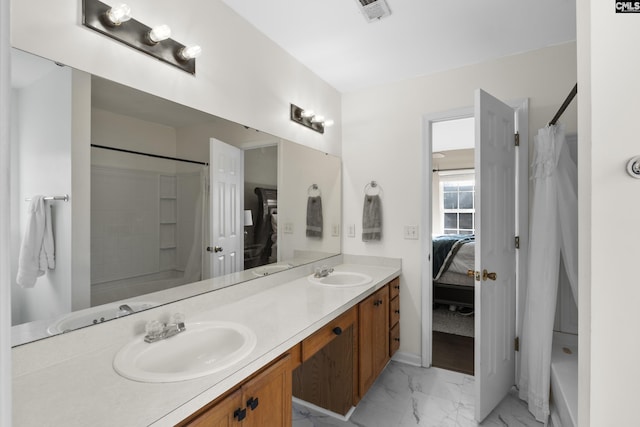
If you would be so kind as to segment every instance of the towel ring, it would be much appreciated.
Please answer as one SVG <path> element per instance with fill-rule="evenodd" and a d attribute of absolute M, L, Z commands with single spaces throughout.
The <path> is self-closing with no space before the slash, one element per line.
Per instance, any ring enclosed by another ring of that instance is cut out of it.
<path fill-rule="evenodd" d="M 311 184 L 307 190 L 308 196 L 313 197 L 321 196 L 321 192 L 317 184 Z"/>
<path fill-rule="evenodd" d="M 364 193 L 369 196 L 378 195 L 381 193 L 382 189 L 381 187 L 376 181 L 372 180 L 372 181 L 366 184 L 364 188 Z"/>

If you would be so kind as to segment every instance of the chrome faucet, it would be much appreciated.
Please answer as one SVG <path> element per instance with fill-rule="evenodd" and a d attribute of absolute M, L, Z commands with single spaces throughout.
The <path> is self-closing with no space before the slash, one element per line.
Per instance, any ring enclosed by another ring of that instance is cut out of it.
<path fill-rule="evenodd" d="M 315 278 L 319 278 L 326 277 L 331 273 L 335 270 L 334 269 L 327 266 L 328 265 L 324 265 L 321 267 L 316 267 L 314 275 Z"/>
<path fill-rule="evenodd" d="M 119 311 L 122 312 L 126 315 L 133 314 L 135 311 L 127 304 L 123 304 L 119 306 Z"/>
<path fill-rule="evenodd" d="M 184 315 L 180 313 L 176 313 L 173 317 L 173 321 L 171 323 L 165 324 L 157 320 L 148 321 L 145 328 L 146 334 L 144 338 L 144 342 L 151 343 L 163 340 L 171 337 L 186 330 L 186 327 L 184 321 Z"/>

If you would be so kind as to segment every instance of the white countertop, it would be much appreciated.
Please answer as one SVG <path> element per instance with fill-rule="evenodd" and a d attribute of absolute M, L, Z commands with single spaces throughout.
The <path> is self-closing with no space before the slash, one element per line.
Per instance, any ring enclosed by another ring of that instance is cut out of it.
<path fill-rule="evenodd" d="M 353 271 L 370 275 L 374 279 L 369 284 L 352 287 L 331 287 L 312 284 L 306 279 L 311 267 L 299 270 L 298 278 L 282 275 L 287 281 L 277 284 L 272 277 L 270 286 L 261 286 L 259 281 L 252 281 L 165 306 L 165 311 L 152 310 L 136 314 L 137 319 L 122 319 L 100 329 L 95 327 L 75 333 L 63 334 L 56 345 L 51 338 L 28 349 L 19 347 L 20 356 L 35 361 L 39 356 L 33 352 L 60 352 L 46 356 L 55 361 L 33 363 L 34 369 L 26 369 L 23 365 L 14 371 L 13 390 L 14 426 L 147 426 L 168 426 L 177 423 L 266 365 L 293 346 L 400 274 L 400 266 L 358 264 L 338 264 L 335 271 Z M 132 381 L 118 375 L 111 365 L 117 351 L 135 335 L 146 321 L 179 310 L 187 314 L 186 322 L 204 320 L 216 320 L 238 322 L 251 328 L 258 337 L 257 345 L 249 356 L 227 369 L 198 379 L 169 383 L 147 383 Z M 95 334 L 104 334 L 106 338 L 96 338 Z"/>

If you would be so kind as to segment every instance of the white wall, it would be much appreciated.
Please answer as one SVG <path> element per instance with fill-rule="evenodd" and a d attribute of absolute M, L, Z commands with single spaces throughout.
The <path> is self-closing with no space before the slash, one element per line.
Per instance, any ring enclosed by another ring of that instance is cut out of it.
<path fill-rule="evenodd" d="M 77 0 L 61 0 L 54 2 L 46 0 L 13 0 L 11 4 L 12 44 L 16 47 L 74 67 L 272 134 L 335 154 L 340 154 L 341 125 L 339 120 L 323 136 L 289 120 L 289 103 L 312 107 L 331 117 L 341 118 L 340 94 L 241 18 L 219 0 L 191 0 L 188 5 L 189 13 L 184 13 L 184 3 L 166 0 L 153 1 L 133 0 L 128 2 L 136 19 L 151 25 L 156 22 L 164 22 L 171 26 L 173 37 L 182 44 L 200 44 L 204 53 L 197 60 L 195 77 L 82 26 L 81 21 L 81 3 Z"/>
<path fill-rule="evenodd" d="M 278 226 L 279 256 L 285 260 L 294 258 L 297 251 L 321 252 L 335 254 L 340 252 L 340 235 L 334 235 L 333 228 L 341 229 L 340 207 L 341 187 L 341 164 L 339 158 L 286 141 L 282 141 L 279 150 L 280 160 L 278 194 Z M 309 192 L 309 186 L 317 185 L 321 196 L 323 220 L 323 227 L 322 238 L 306 237 L 306 226 L 307 202 L 309 195 L 318 196 L 317 192 L 313 191 Z"/>
<path fill-rule="evenodd" d="M 402 234 L 404 225 L 417 225 L 421 223 L 421 202 L 424 189 L 421 181 L 423 150 L 422 119 L 423 115 L 472 106 L 474 89 L 480 88 L 505 101 L 529 97 L 529 127 L 531 135 L 550 120 L 576 82 L 576 43 L 570 43 L 465 67 L 447 72 L 404 81 L 343 95 L 343 152 L 344 174 L 343 197 L 343 221 L 346 229 L 350 224 L 356 224 L 356 238 L 344 238 L 342 252 L 359 254 L 401 257 L 403 262 L 401 302 L 402 312 L 401 345 L 400 351 L 420 355 L 421 341 L 420 327 L 421 317 L 421 262 L 427 255 L 421 253 L 421 243 L 416 240 L 404 240 Z M 382 186 L 383 226 L 383 240 L 379 243 L 365 243 L 361 241 L 363 191 L 365 184 L 374 179 Z M 576 131 L 576 106 L 572 105 L 562 118 L 570 133 Z"/>
<path fill-rule="evenodd" d="M 579 170 L 580 302 L 580 376 L 579 423 L 580 427 L 638 424 L 637 385 L 640 381 L 638 317 L 631 308 L 640 305 L 640 289 L 634 267 L 638 264 L 640 232 L 638 217 L 640 210 L 640 180 L 629 177 L 624 169 L 629 158 L 640 154 L 639 134 L 640 57 L 635 49 L 640 36 L 637 14 L 616 14 L 612 2 L 584 0 L 578 8 L 579 102 L 580 113 L 579 130 Z"/>
<path fill-rule="evenodd" d="M 33 288 L 23 288 L 16 283 L 19 250 L 28 218 L 28 203 L 23 200 L 36 195 L 62 195 L 71 193 L 72 103 L 72 69 L 55 67 L 51 72 L 28 86 L 13 92 L 15 105 L 12 133 L 12 149 L 14 158 L 12 178 L 16 185 L 16 192 L 12 194 L 15 215 L 12 219 L 12 318 L 14 324 L 53 318 L 71 310 L 71 205 L 62 201 L 46 203 L 51 207 L 51 217 L 55 242 L 55 269 L 47 271 L 44 276 L 38 278 Z"/>
<path fill-rule="evenodd" d="M 0 206 L 0 380 L 0 425 L 5 426 L 11 425 L 12 415 L 12 383 L 9 379 L 11 375 L 11 321 L 10 250 L 10 210 L 11 204 L 3 202 Z M 0 200 L 10 200 L 10 139 L 10 101 L 11 97 L 10 78 L 9 21 L 10 9 L 8 0 L 0 0 Z"/>

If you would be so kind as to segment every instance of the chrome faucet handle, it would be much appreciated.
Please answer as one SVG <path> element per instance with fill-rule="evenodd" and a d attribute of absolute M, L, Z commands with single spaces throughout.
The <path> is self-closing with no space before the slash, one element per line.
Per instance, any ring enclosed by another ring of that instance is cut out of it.
<path fill-rule="evenodd" d="M 145 341 L 150 342 L 161 338 L 164 331 L 165 325 L 157 320 L 150 320 L 145 326 L 145 333 L 146 331 Z"/>
<path fill-rule="evenodd" d="M 179 331 L 183 331 L 186 329 L 185 324 L 185 315 L 182 313 L 176 313 L 172 316 L 173 320 L 174 325 L 175 324 Z"/>

